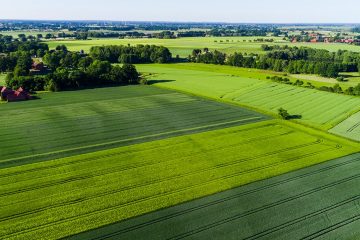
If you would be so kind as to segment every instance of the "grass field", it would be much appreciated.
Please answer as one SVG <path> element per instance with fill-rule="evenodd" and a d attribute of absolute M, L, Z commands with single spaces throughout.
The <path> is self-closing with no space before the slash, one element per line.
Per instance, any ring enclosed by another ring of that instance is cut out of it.
<path fill-rule="evenodd" d="M 232 126 L 263 120 L 269 117 L 244 109 L 198 98 L 171 91 L 148 86 L 130 86 L 78 91 L 74 92 L 51 93 L 39 95 L 42 99 L 25 102 L 4 104 L 0 107 L 7 115 L 0 115 L 0 130 L 2 139 L 0 143 L 1 154 L 0 159 L 0 167 L 5 167 L 37 161 L 56 158 L 115 147 L 162 138 Z"/>
<path fill-rule="evenodd" d="M 190 38 L 168 39 L 96 39 L 83 41 L 81 40 L 48 41 L 50 48 L 54 48 L 58 45 L 65 44 L 70 50 L 77 51 L 83 50 L 88 52 L 92 46 L 113 45 L 125 45 L 129 44 L 133 45 L 142 44 L 148 44 L 161 45 L 169 48 L 174 56 L 179 55 L 182 57 L 186 57 L 191 53 L 193 49 L 198 48 L 202 49 L 206 47 L 212 50 L 216 49 L 228 53 L 238 52 L 255 53 L 263 53 L 260 46 L 264 44 L 273 45 L 278 45 L 303 46 L 320 49 L 326 49 L 330 51 L 336 51 L 340 49 L 349 50 L 356 52 L 360 52 L 360 47 L 352 45 L 332 43 L 333 44 L 321 43 L 314 44 L 306 43 L 292 43 L 281 40 L 281 38 L 272 37 L 268 37 L 276 40 L 272 43 L 253 42 L 254 39 L 265 38 L 265 37 L 202 37 L 204 38 Z"/>
<path fill-rule="evenodd" d="M 278 120 L 273 120 L 252 124 L 145 143 L 65 158 L 20 166 L 0 170 L 0 238 L 13 239 L 53 239 L 67 236 L 163 208 L 263 179 L 319 163 L 358 151 L 358 146 L 351 142 L 317 131 L 308 129 Z M 293 194 L 297 189 L 288 193 Z"/>
<path fill-rule="evenodd" d="M 225 66 L 218 66 L 199 64 L 172 64 L 170 65 L 139 65 L 138 69 L 143 72 L 151 72 L 155 74 L 151 78 L 155 80 L 155 84 L 159 86 L 174 89 L 220 100 L 225 100 L 276 114 L 280 107 L 287 109 L 293 115 L 302 115 L 301 122 L 327 130 L 333 127 L 354 113 L 360 110 L 360 98 L 338 94 L 280 84 L 265 80 L 268 73 L 263 74 L 255 70 L 250 70 L 234 68 Z"/>
<path fill-rule="evenodd" d="M 319 165 L 230 190 L 204 198 L 122 222 L 111 225 L 81 234 L 73 236 L 70 240 L 112 239 L 150 239 L 154 240 L 161 239 L 283 239 L 325 239 L 329 240 L 356 239 L 360 234 L 360 214 L 359 209 L 360 189 L 356 186 L 360 185 L 360 154 L 356 154 Z"/>
<path fill-rule="evenodd" d="M 5 79 L 6 75 L 5 74 L 1 74 L 0 72 L 0 86 L 4 86 L 5 84 Z"/>
<path fill-rule="evenodd" d="M 360 112 L 358 112 L 339 124 L 337 126 L 330 130 L 330 132 L 349 138 L 358 141 L 360 141 Z"/>

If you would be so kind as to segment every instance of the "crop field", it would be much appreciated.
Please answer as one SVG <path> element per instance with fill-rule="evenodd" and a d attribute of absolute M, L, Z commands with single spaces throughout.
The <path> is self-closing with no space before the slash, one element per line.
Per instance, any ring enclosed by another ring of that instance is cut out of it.
<path fill-rule="evenodd" d="M 360 112 L 358 112 L 339 124 L 337 126 L 330 130 L 330 132 L 349 138 L 358 141 L 360 141 Z"/>
<path fill-rule="evenodd" d="M 247 110 L 170 91 L 148 86 L 132 86 L 128 87 L 107 88 L 74 92 L 53 93 L 39 95 L 42 99 L 19 103 L 2 104 L 1 109 L 8 114 L 0 116 L 0 128 L 1 136 L 0 147 L 1 151 L 0 162 L 0 167 L 9 166 L 77 154 L 120 146 L 172 136 L 238 125 L 268 119 L 266 116 Z"/>
<path fill-rule="evenodd" d="M 127 146 L 53 160 L 19 166 L 0 170 L 0 238 L 13 239 L 51 239 L 65 237 L 153 211 L 219 192 L 323 162 L 353 153 L 359 150 L 355 143 L 318 131 L 305 128 L 298 125 L 278 120 L 270 120 L 261 122 L 206 132 L 187 135 Z M 288 194 L 293 194 L 301 189 L 312 186 L 305 185 L 301 188 L 279 194 L 272 194 L 269 200 Z M 220 217 L 227 212 L 218 212 Z M 319 181 L 325 180 L 319 177 Z"/>
<path fill-rule="evenodd" d="M 194 49 L 198 48 L 202 49 L 207 47 L 211 50 L 219 50 L 228 53 L 238 52 L 255 53 L 261 54 L 262 52 L 261 45 L 265 44 L 270 45 L 279 45 L 302 46 L 320 49 L 326 49 L 330 51 L 338 51 L 339 49 L 360 52 L 360 47 L 352 45 L 332 43 L 331 44 L 325 43 L 318 43 L 314 44 L 308 43 L 292 43 L 284 41 L 278 37 L 205 37 L 201 38 L 189 38 L 167 39 L 104 39 L 82 40 L 70 40 L 48 41 L 50 48 L 54 48 L 58 45 L 66 45 L 70 50 L 75 51 L 83 50 L 88 52 L 92 46 L 113 45 L 125 45 L 129 44 L 133 45 L 144 44 L 151 44 L 164 46 L 169 48 L 173 55 L 178 55 L 181 57 L 187 57 Z M 272 43 L 256 42 L 253 40 L 259 38 L 268 38 L 276 40 Z"/>
<path fill-rule="evenodd" d="M 276 114 L 280 107 L 287 109 L 291 115 L 301 115 L 301 122 L 327 130 L 332 128 L 352 114 L 360 110 L 360 98 L 344 95 L 297 87 L 284 84 L 280 84 L 266 80 L 265 74 L 242 69 L 227 67 L 198 64 L 173 64 L 169 65 L 138 65 L 139 71 L 154 73 L 150 78 L 156 80 L 156 85 L 216 99 L 228 101 L 255 108 L 262 111 L 270 112 Z M 239 71 L 237 74 L 233 72 Z"/>
<path fill-rule="evenodd" d="M 4 86 L 5 84 L 5 79 L 6 75 L 5 74 L 1 74 L 0 72 L 0 86 Z"/>
<path fill-rule="evenodd" d="M 70 240 L 112 239 L 150 239 L 154 240 L 161 239 L 265 239 L 271 240 L 276 239 L 325 239 L 329 240 L 350 239 L 358 239 L 360 232 L 360 214 L 359 210 L 360 190 L 360 154 L 355 154 L 322 164 L 227 191 L 187 203 L 131 219 L 71 237 Z"/>

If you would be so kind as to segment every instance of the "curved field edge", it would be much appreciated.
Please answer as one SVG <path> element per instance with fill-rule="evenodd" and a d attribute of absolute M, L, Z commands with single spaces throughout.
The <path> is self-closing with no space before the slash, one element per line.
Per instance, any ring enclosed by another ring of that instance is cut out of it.
<path fill-rule="evenodd" d="M 341 158 L 321 164 L 253 183 L 189 202 L 124 221 L 109 225 L 70 237 L 71 240 L 116 238 L 121 239 L 173 239 L 186 238 L 207 239 L 212 238 L 235 239 L 292 239 L 309 238 L 316 235 L 322 239 L 350 239 L 360 235 L 360 221 L 356 202 L 360 197 L 358 188 L 349 191 L 349 186 L 359 185 L 360 154 L 355 154 Z M 238 227 L 241 226 L 241 232 L 237 232 Z"/>
<path fill-rule="evenodd" d="M 45 162 L 32 164 L 0 170 L 0 183 L 2 187 L 0 191 L 0 237 L 10 239 L 48 239 L 64 237 L 168 207 L 243 185 L 320 163 L 359 151 L 359 146 L 353 142 L 291 123 L 275 120 L 178 137 L 81 155 Z"/>
<path fill-rule="evenodd" d="M 245 107 L 261 112 L 275 116 L 280 107 L 287 109 L 292 115 L 302 115 L 301 119 L 295 121 L 305 125 L 323 130 L 329 130 L 349 117 L 360 110 L 360 98 L 356 97 L 325 92 L 312 89 L 303 88 L 275 83 L 265 79 L 264 73 L 260 72 L 256 78 L 257 73 L 249 70 L 248 74 L 244 69 L 233 68 L 226 66 L 218 66 L 199 64 L 178 64 L 162 65 L 156 64 L 154 65 L 138 65 L 139 71 L 150 73 L 155 73 L 155 75 L 149 76 L 154 85 L 162 88 L 171 89 L 213 99 L 219 101 L 236 104 Z"/>

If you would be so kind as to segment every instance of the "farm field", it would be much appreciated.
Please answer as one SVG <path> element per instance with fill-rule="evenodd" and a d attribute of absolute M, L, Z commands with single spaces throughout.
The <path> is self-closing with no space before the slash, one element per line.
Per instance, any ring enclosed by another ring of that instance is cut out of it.
<path fill-rule="evenodd" d="M 112 239 L 208 239 L 285 239 L 323 239 L 332 240 L 355 239 L 360 233 L 360 220 L 358 203 L 360 196 L 360 189 L 356 186 L 360 185 L 360 154 L 356 154 L 325 163 L 244 186 L 162 210 L 77 235 L 69 238 L 71 240 Z"/>
<path fill-rule="evenodd" d="M 338 51 L 339 49 L 360 52 L 360 47 L 352 45 L 332 43 L 333 44 L 323 43 L 318 43 L 314 44 L 308 43 L 292 43 L 284 41 L 278 37 L 205 37 L 201 38 L 189 38 L 167 39 L 105 39 L 81 40 L 70 40 L 48 41 L 47 42 L 50 48 L 54 48 L 59 45 L 65 44 L 69 50 L 76 51 L 84 50 L 84 51 L 88 52 L 92 46 L 113 45 L 125 45 L 129 44 L 133 45 L 144 44 L 153 44 L 168 47 L 174 56 L 178 55 L 181 57 L 186 57 L 192 53 L 193 49 L 199 48 L 202 49 L 206 47 L 212 50 L 219 50 L 223 52 L 230 53 L 238 52 L 255 53 L 261 54 L 262 52 L 261 45 L 265 44 L 270 45 L 285 45 L 302 47 L 302 46 L 320 49 L 326 49 L 330 51 Z M 276 40 L 272 43 L 254 42 L 252 41 L 259 38 L 268 38 Z"/>
<path fill-rule="evenodd" d="M 0 86 L 1 86 L 5 85 L 5 79 L 6 75 L 4 74 L 0 74 Z"/>
<path fill-rule="evenodd" d="M 182 136 L 63 158 L 4 169 L 0 169 L 0 238 L 13 239 L 51 239 L 65 237 L 180 203 L 219 192 L 323 162 L 335 158 L 351 154 L 360 150 L 355 143 L 318 131 L 305 128 L 298 125 L 278 120 L 270 120 L 251 124 L 189 135 Z M 296 188 L 285 194 L 293 194 L 301 189 Z M 283 196 L 280 194 L 272 194 L 274 198 Z M 227 212 L 222 211 L 219 216 Z M 343 192 L 347 188 L 341 188 Z M 263 201 L 257 201 L 258 205 Z"/>
<path fill-rule="evenodd" d="M 358 141 L 360 141 L 360 112 L 358 112 L 339 124 L 337 126 L 330 130 L 330 132 Z"/>
<path fill-rule="evenodd" d="M 0 143 L 1 154 L 0 159 L 0 168 L 83 153 L 137 143 L 157 139 L 249 123 L 270 118 L 252 111 L 171 91 L 148 86 L 129 86 L 70 92 L 40 94 L 40 100 L 7 104 L 2 104 L 1 109 L 8 114 L 0 116 L 2 139 Z"/>
<path fill-rule="evenodd" d="M 200 64 L 171 64 L 169 65 L 138 65 L 138 69 L 143 72 L 152 73 L 154 74 L 149 78 L 154 80 L 155 85 L 162 87 L 178 90 L 215 99 L 236 103 L 271 113 L 276 114 L 280 107 L 287 109 L 291 115 L 300 115 L 303 117 L 298 121 L 326 130 L 331 129 L 351 115 L 360 110 L 360 98 L 287 85 L 272 82 L 265 79 L 268 74 L 248 71 L 247 73 L 243 70 L 226 66 L 216 66 Z M 233 73 L 239 71 L 237 75 Z"/>
<path fill-rule="evenodd" d="M 291 74 L 287 76 L 293 79 L 298 79 L 302 80 L 306 82 L 311 82 L 314 86 L 318 87 L 325 86 L 331 87 L 335 85 L 335 84 L 339 84 L 341 87 L 345 89 L 349 87 L 354 87 L 359 84 L 360 84 L 360 77 L 359 73 L 351 72 L 343 72 L 345 73 L 340 73 L 340 76 L 344 77 L 346 81 L 340 82 L 335 79 L 336 78 L 332 78 L 322 77 L 317 75 L 301 74 Z"/>

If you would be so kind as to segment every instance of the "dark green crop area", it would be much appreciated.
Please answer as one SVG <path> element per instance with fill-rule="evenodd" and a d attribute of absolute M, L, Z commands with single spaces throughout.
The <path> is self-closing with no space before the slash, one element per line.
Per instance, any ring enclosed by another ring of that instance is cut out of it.
<path fill-rule="evenodd" d="M 245 125 L 170 138 L 68 157 L 55 160 L 24 165 L 0 170 L 0 239 L 58 239 L 165 208 L 230 189 L 344 156 L 358 151 L 358 146 L 349 141 L 320 132 L 277 120 L 269 120 Z M 284 192 L 270 192 L 262 198 L 258 197 L 248 202 L 262 205 L 266 201 L 276 201 L 277 197 L 283 198 L 287 194 L 293 194 L 302 189 L 301 184 L 283 188 Z M 220 207 L 216 209 L 218 217 L 224 217 L 228 210 Z M 192 217 L 205 224 L 214 217 L 204 216 L 204 221 L 196 215 Z M 239 211 L 245 210 L 243 205 L 232 206 Z M 324 180 L 317 178 L 308 183 Z M 268 216 L 274 216 L 271 211 Z M 344 195 L 341 191 L 339 197 Z M 299 204 L 297 209 L 303 207 Z M 345 190 L 340 187 L 339 191 Z"/>
<path fill-rule="evenodd" d="M 360 154 L 355 154 L 319 165 L 311 167 L 270 179 L 227 191 L 204 198 L 122 222 L 77 235 L 73 236 L 71 240 L 96 239 L 150 239 L 154 240 L 159 239 L 261 239 L 321 239 L 325 240 L 357 239 L 360 234 L 360 216 L 359 212 L 360 190 Z"/>
<path fill-rule="evenodd" d="M 248 110 L 170 91 L 148 86 L 130 86 L 57 93 L 39 94 L 40 99 L 26 102 L 1 104 L 0 125 L 1 138 L 0 145 L 1 152 L 0 159 L 0 168 L 24 164 L 100 150 L 169 137 L 233 126 L 264 120 L 269 117 Z"/>

